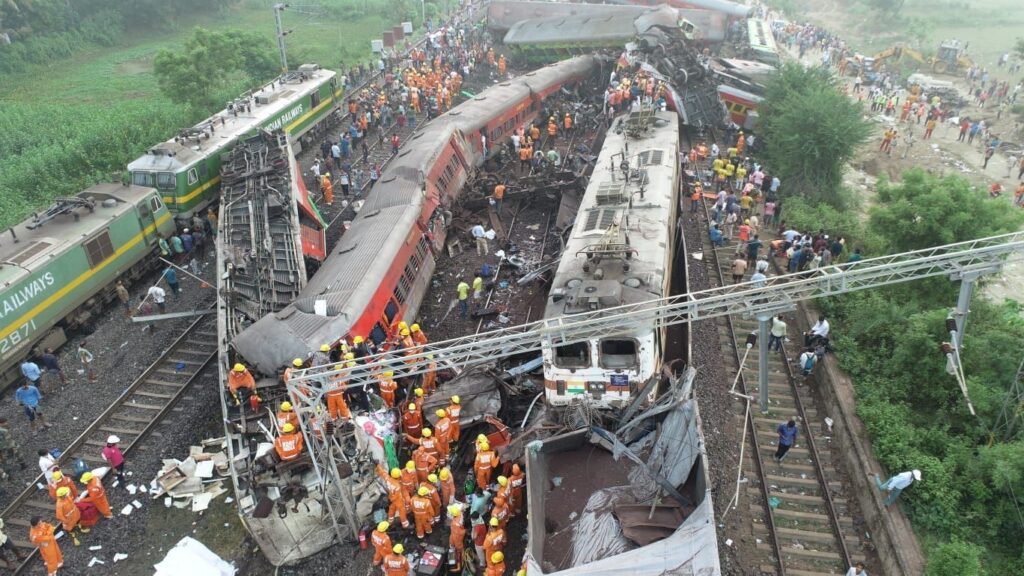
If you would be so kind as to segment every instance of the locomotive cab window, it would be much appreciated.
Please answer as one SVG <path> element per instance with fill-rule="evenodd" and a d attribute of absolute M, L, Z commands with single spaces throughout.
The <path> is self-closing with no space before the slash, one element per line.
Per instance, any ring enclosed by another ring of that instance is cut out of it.
<path fill-rule="evenodd" d="M 196 184 L 199 180 L 197 168 L 190 168 L 187 173 L 187 181 L 190 186 Z"/>
<path fill-rule="evenodd" d="M 174 173 L 170 172 L 158 172 L 157 175 L 157 188 L 164 189 L 171 189 L 175 188 L 175 177 Z"/>
<path fill-rule="evenodd" d="M 142 171 L 137 172 L 132 172 L 132 184 L 139 186 L 152 186 L 151 173 Z"/>
<path fill-rule="evenodd" d="M 158 196 L 154 196 L 150 198 L 150 207 L 153 213 L 160 210 L 162 206 L 162 202 Z"/>
<path fill-rule="evenodd" d="M 104 230 L 97 236 L 85 244 L 85 250 L 90 267 L 94 268 L 114 253 L 108 230 Z"/>
<path fill-rule="evenodd" d="M 637 344 L 635 340 L 627 339 L 606 339 L 600 341 L 600 348 L 599 363 L 602 368 L 616 369 L 617 368 L 629 368 L 637 366 Z"/>
<path fill-rule="evenodd" d="M 583 368 L 590 367 L 590 349 L 589 342 L 579 343 L 559 346 L 555 348 L 555 365 L 562 368 Z"/>

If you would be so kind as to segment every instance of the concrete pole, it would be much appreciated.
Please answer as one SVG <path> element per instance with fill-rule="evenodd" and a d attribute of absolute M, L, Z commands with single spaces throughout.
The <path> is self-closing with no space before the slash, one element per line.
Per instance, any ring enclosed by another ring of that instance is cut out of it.
<path fill-rule="evenodd" d="M 757 315 L 759 331 L 758 340 L 759 349 L 758 368 L 759 396 L 759 405 L 762 413 L 767 413 L 769 409 L 768 363 L 770 328 L 772 315 L 768 313 L 761 313 Z"/>

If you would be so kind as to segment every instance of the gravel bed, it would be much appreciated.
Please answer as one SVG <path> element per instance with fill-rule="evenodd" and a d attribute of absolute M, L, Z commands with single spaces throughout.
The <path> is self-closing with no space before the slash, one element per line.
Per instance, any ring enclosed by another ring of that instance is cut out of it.
<path fill-rule="evenodd" d="M 716 518 L 721 518 L 734 491 L 742 429 L 735 423 L 736 405 L 729 391 L 734 374 L 730 374 L 731 359 L 724 358 L 720 348 L 717 319 L 698 321 L 692 328 L 692 364 L 697 369 L 695 388 L 702 420 Z M 691 293 L 718 285 L 712 261 L 694 259 L 691 254 L 702 251 L 706 223 L 703 213 L 691 214 L 688 201 L 684 215 L 684 232 L 688 249 L 688 273 Z M 723 574 L 748 574 L 737 555 L 736 548 L 725 545 L 728 531 L 719 524 L 718 532 L 720 560 Z M 744 526 L 742 507 L 731 512 L 728 521 L 730 527 Z"/>

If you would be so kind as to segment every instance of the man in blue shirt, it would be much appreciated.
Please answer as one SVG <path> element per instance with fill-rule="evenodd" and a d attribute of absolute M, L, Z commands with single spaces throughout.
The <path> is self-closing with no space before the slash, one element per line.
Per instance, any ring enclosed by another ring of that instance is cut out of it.
<path fill-rule="evenodd" d="M 49 428 L 50 424 L 46 422 L 42 413 L 39 409 L 39 403 L 42 396 L 37 387 L 26 381 L 15 393 L 16 404 L 22 406 L 26 416 L 29 420 L 32 431 L 36 431 L 36 422 L 37 418 L 44 428 Z"/>
<path fill-rule="evenodd" d="M 180 285 L 177 277 L 176 272 L 173 267 L 168 267 L 165 271 L 163 275 L 171 289 L 173 295 L 178 296 L 180 292 Z"/>
<path fill-rule="evenodd" d="M 21 365 L 20 368 L 23 375 L 32 386 L 38 386 L 41 376 L 41 371 L 38 365 L 27 358 Z"/>
<path fill-rule="evenodd" d="M 798 431 L 798 428 L 794 420 L 789 420 L 787 423 L 778 425 L 777 431 L 779 435 L 778 442 L 778 448 L 773 458 L 777 462 L 781 462 L 789 450 L 795 443 Z"/>

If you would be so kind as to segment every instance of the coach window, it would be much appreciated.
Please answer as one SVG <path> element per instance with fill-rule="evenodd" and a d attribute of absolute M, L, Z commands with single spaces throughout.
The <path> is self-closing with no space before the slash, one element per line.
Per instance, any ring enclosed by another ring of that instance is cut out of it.
<path fill-rule="evenodd" d="M 392 323 L 399 310 L 399 306 L 394 298 L 390 298 L 385 308 L 384 314 L 388 323 Z"/>
<path fill-rule="evenodd" d="M 379 345 L 386 340 L 386 332 L 384 328 L 381 323 L 377 323 L 370 332 L 369 336 L 372 341 Z"/>
<path fill-rule="evenodd" d="M 175 189 L 175 177 L 174 173 L 170 172 L 158 172 L 157 175 L 157 188 L 164 189 Z"/>
<path fill-rule="evenodd" d="M 590 367 L 590 342 L 582 342 L 573 344 L 559 346 L 555 348 L 555 365 L 561 368 L 585 368 Z"/>
<path fill-rule="evenodd" d="M 629 368 L 637 366 L 637 344 L 635 340 L 629 339 L 605 339 L 600 341 L 599 365 L 603 368 L 612 369 Z"/>

